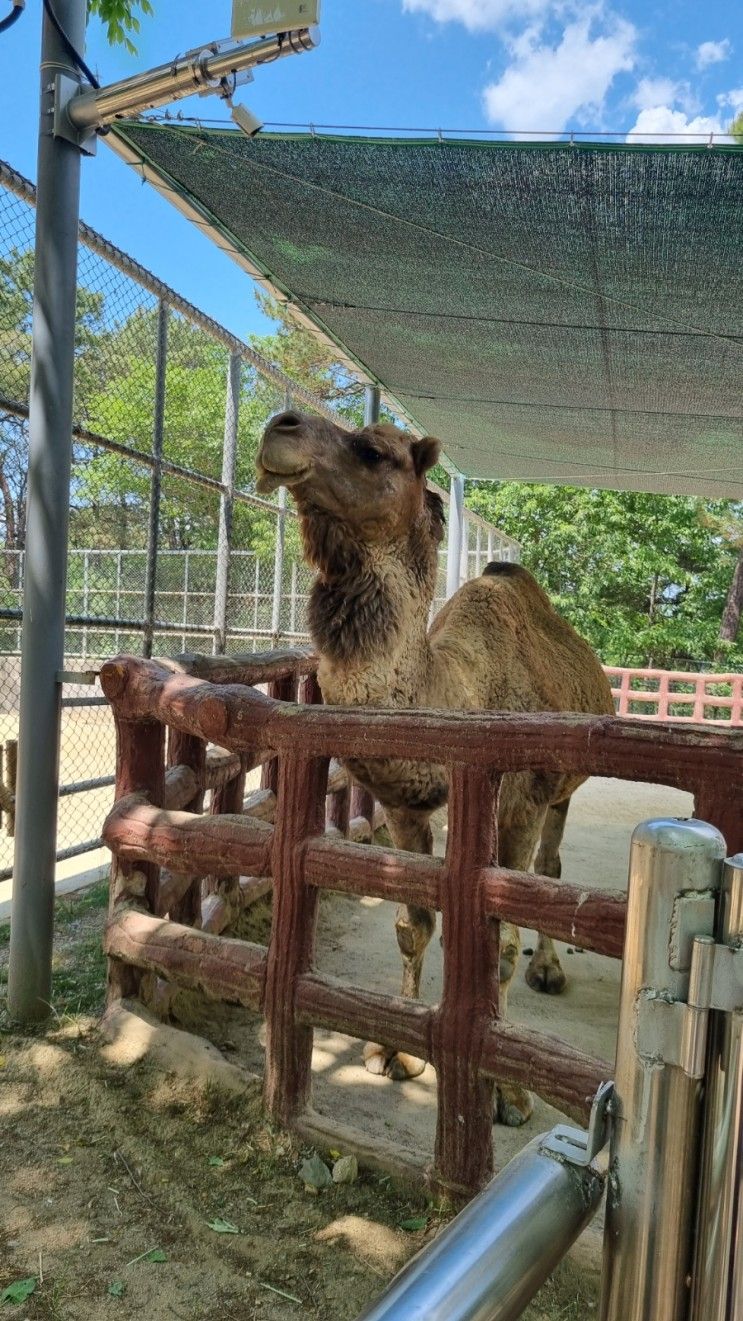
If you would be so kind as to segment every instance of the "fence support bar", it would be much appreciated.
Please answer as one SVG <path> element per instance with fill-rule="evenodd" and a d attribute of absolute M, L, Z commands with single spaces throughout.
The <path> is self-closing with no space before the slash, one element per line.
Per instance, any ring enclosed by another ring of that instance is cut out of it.
<path fill-rule="evenodd" d="M 699 1195 L 698 1224 L 693 1289 L 692 1321 L 743 1321 L 743 1211 L 740 1188 L 743 1153 L 743 1012 L 713 1013 L 707 1060 L 704 1132 Z M 738 854 L 725 863 L 718 920 L 718 939 L 726 945 L 738 945 L 743 939 L 743 854 Z"/>
<path fill-rule="evenodd" d="M 369 426 L 378 422 L 380 417 L 381 397 L 381 393 L 380 388 L 374 385 L 369 384 L 365 386 L 364 405 L 364 426 Z"/>
<path fill-rule="evenodd" d="M 692 1234 L 701 1120 L 701 1082 L 667 1061 L 662 1026 L 670 1003 L 687 1001 L 693 935 L 714 935 L 716 893 L 719 887 L 725 850 L 723 836 L 712 826 L 696 820 L 659 819 L 640 824 L 633 833 L 630 861 L 626 937 L 620 1002 L 611 1159 L 604 1246 L 602 1321 L 687 1321 L 690 1299 Z"/>
<path fill-rule="evenodd" d="M 224 655 L 226 650 L 227 630 L 227 614 L 232 537 L 232 527 L 234 500 L 234 487 L 240 399 L 242 360 L 240 353 L 234 350 L 230 355 L 228 370 L 222 464 L 222 491 L 220 502 L 215 589 L 214 638 L 214 655 Z"/>
<path fill-rule="evenodd" d="M 461 559 L 462 555 L 464 524 L 464 475 L 455 473 L 451 480 L 449 508 L 449 518 L 447 552 L 447 579 L 446 588 L 447 600 L 460 588 Z"/>
<path fill-rule="evenodd" d="M 19 733 L 18 798 L 8 998 L 11 1018 L 24 1022 L 46 1018 L 50 1007 L 61 692 L 55 676 L 63 667 L 73 391 L 80 169 L 79 149 L 52 135 L 54 74 L 58 71 L 74 81 L 80 78 L 61 39 L 45 14 L 43 20 L 40 79 L 41 83 L 30 407 L 30 442 L 27 508 L 28 512 Z M 86 0 L 57 0 L 56 14 L 70 44 L 80 52 L 85 44 Z"/>
<path fill-rule="evenodd" d="M 148 659 L 152 654 L 155 612 L 155 601 L 159 537 L 163 449 L 164 445 L 165 401 L 169 312 L 168 304 L 161 298 L 158 308 L 155 391 L 153 426 L 153 464 L 150 495 L 147 556 L 145 582 L 145 611 L 143 653 Z"/>
<path fill-rule="evenodd" d="M 593 1216 L 602 1196 L 603 1178 L 592 1165 L 580 1169 L 541 1150 L 543 1134 L 522 1150 L 428 1247 L 424 1248 L 400 1273 L 358 1321 L 498 1321 L 515 1321 Z"/>

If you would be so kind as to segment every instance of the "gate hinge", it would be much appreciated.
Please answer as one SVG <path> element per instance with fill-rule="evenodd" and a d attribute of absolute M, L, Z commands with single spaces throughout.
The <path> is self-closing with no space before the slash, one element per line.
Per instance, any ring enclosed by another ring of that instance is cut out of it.
<path fill-rule="evenodd" d="M 609 1140 L 611 1121 L 611 1105 L 614 1095 L 614 1082 L 601 1083 L 593 1102 L 587 1131 L 569 1125 L 557 1124 L 545 1137 L 539 1148 L 557 1156 L 568 1163 L 582 1168 L 590 1165 Z"/>
<path fill-rule="evenodd" d="M 743 1011 L 743 947 L 719 944 L 711 936 L 697 935 L 693 940 L 687 1002 L 675 1000 L 651 988 L 641 991 L 636 1002 L 635 1042 L 638 1056 L 651 1067 L 667 1065 L 679 1067 L 691 1078 L 699 1079 L 704 1076 L 709 1013 L 713 1011 L 730 1013 Z"/>

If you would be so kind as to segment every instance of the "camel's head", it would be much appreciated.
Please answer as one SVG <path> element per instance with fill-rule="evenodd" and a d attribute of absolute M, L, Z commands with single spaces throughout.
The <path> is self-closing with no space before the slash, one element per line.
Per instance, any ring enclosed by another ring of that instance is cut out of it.
<path fill-rule="evenodd" d="M 370 545 L 399 540 L 420 519 L 430 502 L 426 489 L 425 472 L 436 463 L 441 445 L 432 437 L 416 438 L 390 425 L 378 423 L 350 433 L 326 419 L 290 411 L 277 415 L 266 428 L 257 459 L 258 491 L 266 494 L 283 484 L 291 489 L 301 515 L 323 515 L 344 525 L 357 541 Z"/>

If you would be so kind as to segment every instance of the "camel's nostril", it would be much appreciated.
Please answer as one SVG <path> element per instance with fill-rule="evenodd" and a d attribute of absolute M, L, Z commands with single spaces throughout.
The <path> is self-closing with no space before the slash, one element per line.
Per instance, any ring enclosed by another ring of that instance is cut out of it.
<path fill-rule="evenodd" d="M 299 427 L 302 422 L 302 418 L 298 413 L 291 411 L 286 411 L 275 418 L 272 425 L 274 429 L 289 430 Z"/>

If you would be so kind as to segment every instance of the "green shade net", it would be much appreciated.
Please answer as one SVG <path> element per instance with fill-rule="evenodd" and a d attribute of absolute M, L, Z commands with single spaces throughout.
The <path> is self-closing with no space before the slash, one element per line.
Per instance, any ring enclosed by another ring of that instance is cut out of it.
<path fill-rule="evenodd" d="M 451 463 L 473 478 L 548 480 L 606 487 L 743 498 L 742 378 L 743 356 L 743 153 L 737 147 L 663 147 L 453 142 L 265 135 L 251 141 L 238 132 L 138 122 L 115 128 L 128 156 L 150 166 L 162 187 L 206 223 L 221 243 L 250 261 L 375 379 L 422 429 L 440 436 Z"/>

